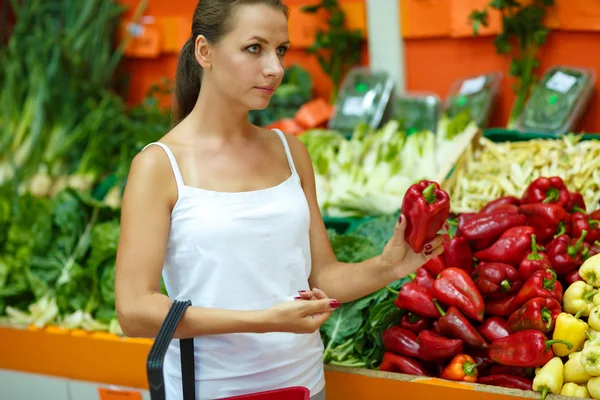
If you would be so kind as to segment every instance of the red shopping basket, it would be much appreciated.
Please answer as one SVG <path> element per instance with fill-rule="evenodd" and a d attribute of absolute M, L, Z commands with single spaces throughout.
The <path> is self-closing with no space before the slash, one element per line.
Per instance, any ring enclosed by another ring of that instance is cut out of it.
<path fill-rule="evenodd" d="M 147 373 L 151 400 L 166 400 L 163 373 L 163 367 L 165 355 L 170 342 L 173 338 L 174 333 L 187 307 L 191 306 L 191 301 L 174 301 L 161 327 L 148 355 L 147 364 Z M 194 338 L 180 339 L 181 365 L 182 374 L 183 400 L 195 400 L 195 377 L 194 354 Z M 223 400 L 309 400 L 309 389 L 302 387 L 291 387 L 276 390 L 240 396 L 230 397 Z"/>

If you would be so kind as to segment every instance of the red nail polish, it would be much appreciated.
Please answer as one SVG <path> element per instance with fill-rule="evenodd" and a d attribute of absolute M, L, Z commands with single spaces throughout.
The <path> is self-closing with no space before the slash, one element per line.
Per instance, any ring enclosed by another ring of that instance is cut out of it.
<path fill-rule="evenodd" d="M 306 293 L 306 290 L 300 290 L 297 292 L 301 294 L 302 293 Z"/>
<path fill-rule="evenodd" d="M 299 300 L 303 298 L 300 296 L 295 296 L 294 298 L 295 300 Z"/>
<path fill-rule="evenodd" d="M 398 219 L 398 223 L 402 223 L 402 215 L 400 215 Z"/>
<path fill-rule="evenodd" d="M 340 302 L 336 300 L 331 300 L 330 303 L 330 307 L 334 309 L 338 308 L 340 306 Z"/>
<path fill-rule="evenodd" d="M 427 244 L 425 247 L 425 251 L 430 251 L 432 249 L 432 245 L 431 244 Z"/>
<path fill-rule="evenodd" d="M 426 251 L 425 254 L 427 256 L 431 255 L 433 253 L 430 251 Z"/>

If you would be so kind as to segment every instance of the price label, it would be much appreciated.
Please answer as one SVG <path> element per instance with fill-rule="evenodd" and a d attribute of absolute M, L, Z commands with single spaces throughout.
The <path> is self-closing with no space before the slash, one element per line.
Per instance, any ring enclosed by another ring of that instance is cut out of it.
<path fill-rule="evenodd" d="M 343 114 L 347 115 L 356 116 L 361 116 L 364 114 L 365 106 L 365 102 L 363 97 L 350 97 L 345 100 L 343 108 Z"/>
<path fill-rule="evenodd" d="M 99 399 L 102 400 L 142 400 L 142 395 L 140 392 L 134 391 L 123 390 L 104 388 L 98 388 Z"/>
<path fill-rule="evenodd" d="M 564 94 L 568 92 L 577 82 L 577 78 L 571 75 L 565 73 L 561 71 L 557 71 L 552 77 L 546 84 L 546 87 Z"/>
<path fill-rule="evenodd" d="M 462 84 L 460 90 L 460 95 L 469 95 L 481 91 L 485 84 L 486 80 L 486 76 L 481 76 L 466 80 Z"/>

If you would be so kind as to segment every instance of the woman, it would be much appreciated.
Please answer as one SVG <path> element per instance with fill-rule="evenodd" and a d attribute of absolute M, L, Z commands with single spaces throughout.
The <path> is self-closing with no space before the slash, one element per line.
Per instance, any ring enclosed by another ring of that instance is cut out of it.
<path fill-rule="evenodd" d="M 175 126 L 158 142 L 147 146 L 132 162 L 123 202 L 116 277 L 116 306 L 122 329 L 127 336 L 154 338 L 170 307 L 172 299 L 191 300 L 193 305 L 186 312 L 176 332 L 176 338 L 195 337 L 197 398 L 213 399 L 292 386 L 308 387 L 313 398 L 324 399 L 324 378 L 319 327 L 339 304 L 365 296 L 408 274 L 443 251 L 439 237 L 427 245 L 425 253 L 415 254 L 404 241 L 405 220 L 401 217 L 394 234 L 381 255 L 358 264 L 341 264 L 334 257 L 317 203 L 312 165 L 304 145 L 294 137 L 248 124 L 249 109 L 264 109 L 283 78 L 285 53 L 289 47 L 287 9 L 279 0 L 200 0 L 193 17 L 191 37 L 183 47 L 177 68 Z M 164 361 L 167 399 L 182 398 L 178 341 L 173 341 Z M 160 294 L 161 273 L 170 296 Z"/>

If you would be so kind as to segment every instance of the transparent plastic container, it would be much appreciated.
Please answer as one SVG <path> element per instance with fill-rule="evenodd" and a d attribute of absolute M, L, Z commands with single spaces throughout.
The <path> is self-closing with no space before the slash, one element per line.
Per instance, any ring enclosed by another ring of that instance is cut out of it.
<path fill-rule="evenodd" d="M 339 131 L 347 135 L 353 132 L 358 123 L 366 123 L 373 128 L 379 127 L 390 100 L 393 85 L 393 81 L 385 71 L 372 71 L 366 67 L 357 67 L 350 70 L 344 80 L 337 98 L 333 115 L 328 124 L 329 129 Z"/>
<path fill-rule="evenodd" d="M 469 112 L 472 118 L 480 128 L 485 128 L 488 124 L 494 102 L 498 94 L 502 75 L 499 71 L 491 73 L 467 77 L 455 81 L 452 85 L 445 103 L 445 110 L 448 116 L 452 118 L 463 112 Z"/>
<path fill-rule="evenodd" d="M 436 133 L 438 122 L 442 109 L 442 102 L 440 98 L 436 93 L 430 92 L 407 92 L 394 97 L 393 104 L 392 118 L 400 122 L 400 128 L 410 134 L 410 133 L 426 130 Z"/>
<path fill-rule="evenodd" d="M 521 131 L 557 134 L 567 133 L 573 130 L 583 115 L 593 94 L 596 77 L 595 70 L 559 65 L 549 68 L 543 76 L 527 101 L 523 110 L 517 122 L 517 129 Z"/>

